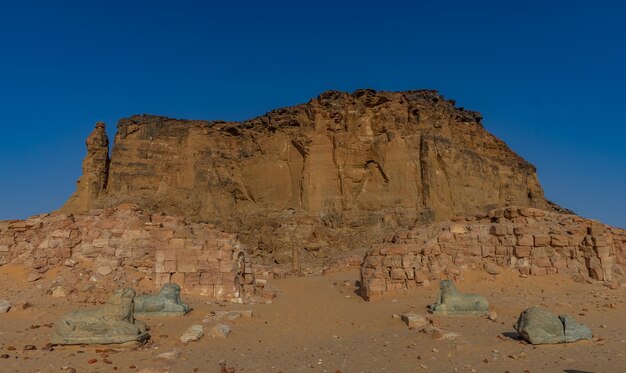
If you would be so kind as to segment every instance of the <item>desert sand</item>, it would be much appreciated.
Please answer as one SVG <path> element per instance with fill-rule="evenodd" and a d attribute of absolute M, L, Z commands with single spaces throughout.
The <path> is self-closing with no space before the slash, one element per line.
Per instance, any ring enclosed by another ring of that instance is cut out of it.
<path fill-rule="evenodd" d="M 271 281 L 278 295 L 271 303 L 243 304 L 208 301 L 206 297 L 183 296 L 194 310 L 185 317 L 143 319 L 150 327 L 151 339 L 143 346 L 57 346 L 46 348 L 54 329 L 53 325 L 61 315 L 71 310 L 91 306 L 64 298 L 55 298 L 42 291 L 54 278 L 54 272 L 49 272 L 37 282 L 27 282 L 28 269 L 15 265 L 0 266 L 1 293 L 9 300 L 21 299 L 9 313 L 0 315 L 0 371 L 5 372 L 64 372 L 73 369 L 77 372 L 220 372 L 220 361 L 226 361 L 226 368 L 234 368 L 235 372 L 397 372 L 424 371 L 447 372 L 622 372 L 626 364 L 626 337 L 622 332 L 626 290 L 624 286 L 614 290 L 598 284 L 577 283 L 562 275 L 520 277 L 517 272 L 507 271 L 495 277 L 481 271 L 469 272 L 456 284 L 460 291 L 483 294 L 498 317 L 493 321 L 485 317 L 457 317 L 429 316 L 425 307 L 436 300 L 437 285 L 388 294 L 378 301 L 368 302 L 356 294 L 358 271 L 348 270 L 324 276 L 290 278 Z M 519 339 L 512 326 L 523 309 L 535 305 L 572 316 L 592 329 L 594 340 L 566 344 L 533 346 Z M 231 326 L 232 332 L 224 339 L 206 335 L 198 341 L 184 344 L 178 339 L 189 326 L 200 323 L 208 330 L 215 322 L 202 322 L 215 310 L 253 310 L 253 317 L 223 322 Z M 459 334 L 455 340 L 439 339 L 409 328 L 392 315 L 408 311 L 419 312 L 445 331 Z M 179 349 L 181 356 L 171 361 L 156 358 L 158 354 Z M 24 301 L 33 304 L 24 309 Z"/>

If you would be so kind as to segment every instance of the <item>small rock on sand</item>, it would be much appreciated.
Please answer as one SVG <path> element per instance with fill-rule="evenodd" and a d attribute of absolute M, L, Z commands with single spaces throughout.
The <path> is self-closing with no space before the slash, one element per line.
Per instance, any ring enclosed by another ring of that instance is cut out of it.
<path fill-rule="evenodd" d="M 12 305 L 8 301 L 4 300 L 0 300 L 0 314 L 5 313 L 6 313 L 11 309 Z"/>
<path fill-rule="evenodd" d="M 27 281 L 30 282 L 34 282 L 42 278 L 42 276 L 38 273 L 30 273 L 27 278 Z"/>
<path fill-rule="evenodd" d="M 211 329 L 210 333 L 212 337 L 217 338 L 226 338 L 230 332 L 231 330 L 229 326 L 224 324 L 217 324 Z"/>
<path fill-rule="evenodd" d="M 180 338 L 180 340 L 184 343 L 186 343 L 199 340 L 204 334 L 204 329 L 202 325 L 192 325 L 192 326 L 188 328 Z"/>
<path fill-rule="evenodd" d="M 419 314 L 411 312 L 400 315 L 400 317 L 404 323 L 405 322 L 409 328 L 417 328 L 422 327 L 427 324 L 427 321 L 425 317 Z"/>
<path fill-rule="evenodd" d="M 494 263 L 488 261 L 484 263 L 483 269 L 488 273 L 491 275 L 497 275 L 501 273 L 501 267 Z"/>
<path fill-rule="evenodd" d="M 181 354 L 181 351 L 177 349 L 173 350 L 168 352 L 162 353 L 156 356 L 157 359 L 169 360 L 171 361 L 175 360 L 179 358 Z"/>
<path fill-rule="evenodd" d="M 106 265 L 105 265 L 97 268 L 96 272 L 104 276 L 108 275 L 112 272 L 112 268 L 110 266 Z"/>

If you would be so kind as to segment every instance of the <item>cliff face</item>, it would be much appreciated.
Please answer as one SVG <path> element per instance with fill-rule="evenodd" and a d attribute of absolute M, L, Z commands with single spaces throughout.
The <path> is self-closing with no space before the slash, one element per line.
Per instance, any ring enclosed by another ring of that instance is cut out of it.
<path fill-rule="evenodd" d="M 242 240 L 265 261 L 293 262 L 296 266 L 301 259 L 325 258 L 337 249 L 353 249 L 376 242 L 387 228 L 410 227 L 462 215 L 484 214 L 491 209 L 509 204 L 547 209 L 548 205 L 536 177 L 535 169 L 482 127 L 480 114 L 457 108 L 434 91 L 378 92 L 371 90 L 358 90 L 352 93 L 329 91 L 305 104 L 273 111 L 254 119 L 240 123 L 179 120 L 162 117 L 142 115 L 120 120 L 110 160 L 106 154 L 108 141 L 100 124 L 87 141 L 88 152 L 76 192 L 60 211 L 67 213 L 107 207 L 127 202 L 136 203 L 149 211 L 185 216 L 192 220 L 207 221 L 241 233 Z"/>

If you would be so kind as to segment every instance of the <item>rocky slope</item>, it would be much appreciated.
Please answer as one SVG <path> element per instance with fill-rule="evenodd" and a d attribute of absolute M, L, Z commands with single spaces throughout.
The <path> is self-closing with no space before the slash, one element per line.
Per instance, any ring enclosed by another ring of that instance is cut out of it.
<path fill-rule="evenodd" d="M 75 213 L 132 202 L 151 212 L 160 212 L 213 223 L 228 231 L 237 232 L 256 262 L 292 263 L 298 269 L 306 263 L 319 267 L 321 262 L 340 251 L 368 247 L 399 227 L 413 227 L 462 215 L 478 215 L 507 204 L 544 209 L 552 208 L 545 199 L 533 166 L 511 151 L 506 145 L 483 128 L 480 114 L 460 108 L 434 91 L 381 92 L 358 90 L 352 93 L 329 91 L 305 104 L 276 110 L 242 123 L 181 120 L 144 115 L 119 120 L 110 159 L 104 126 L 100 123 L 86 141 L 88 152 L 76 191 L 60 211 L 64 213 Z"/>

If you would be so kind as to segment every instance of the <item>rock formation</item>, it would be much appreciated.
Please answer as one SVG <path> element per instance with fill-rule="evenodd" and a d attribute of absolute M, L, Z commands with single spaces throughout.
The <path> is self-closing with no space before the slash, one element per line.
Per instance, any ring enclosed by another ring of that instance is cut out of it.
<path fill-rule="evenodd" d="M 97 122 L 94 131 L 90 134 L 86 141 L 87 155 L 84 159 L 82 165 L 83 175 L 77 182 L 77 192 L 66 202 L 67 210 L 71 210 L 84 212 L 99 205 L 97 201 L 105 195 L 107 186 L 109 171 L 109 142 L 108 137 L 105 131 L 105 124 L 101 122 Z"/>
<path fill-rule="evenodd" d="M 474 216 L 407 230 L 399 230 L 385 238 L 385 242 L 377 245 L 367 252 L 361 267 L 361 293 L 365 298 L 374 299 L 389 291 L 428 285 L 430 281 L 446 277 L 461 278 L 463 270 L 487 268 L 486 263 L 494 264 L 518 271 L 522 275 L 568 274 L 579 280 L 613 283 L 626 278 L 626 230 L 615 228 L 573 215 L 545 211 L 533 208 L 511 206 L 493 210 L 484 216 Z"/>
<path fill-rule="evenodd" d="M 267 264 L 292 264 L 297 271 L 307 261 L 318 264 L 339 251 L 368 247 L 390 230 L 444 220 L 459 215 L 483 214 L 496 207 L 508 204 L 549 209 L 533 167 L 483 128 L 480 114 L 460 108 L 434 91 L 380 92 L 364 89 L 350 93 L 328 91 L 307 103 L 277 110 L 241 123 L 217 121 L 180 120 L 139 114 L 119 121 L 110 160 L 107 155 L 107 142 L 103 127 L 99 123 L 87 142 L 88 152 L 76 191 L 61 210 L 65 213 L 77 213 L 132 202 L 153 213 L 161 212 L 194 220 L 211 222 L 226 230 L 239 233 L 255 261 Z"/>

